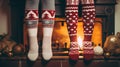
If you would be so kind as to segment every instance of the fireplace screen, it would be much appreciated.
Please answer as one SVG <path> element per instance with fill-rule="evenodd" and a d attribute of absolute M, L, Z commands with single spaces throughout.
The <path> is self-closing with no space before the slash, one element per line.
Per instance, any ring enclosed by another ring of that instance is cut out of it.
<path fill-rule="evenodd" d="M 65 18 L 56 18 L 53 32 L 52 39 L 52 47 L 55 48 L 68 48 L 70 47 L 69 43 L 70 44 L 69 36 L 68 35 L 67 26 L 65 20 Z M 102 47 L 102 22 L 101 18 L 96 18 L 96 20 L 93 33 L 92 38 L 92 42 L 97 45 L 100 44 Z M 80 17 L 78 24 L 77 33 L 78 39 L 78 43 L 81 48 L 82 46 L 82 41 L 84 37 L 83 28 L 83 24 L 81 20 L 81 19 Z M 38 29 L 38 40 L 40 47 L 42 44 L 42 22 L 39 22 Z M 29 40 L 27 31 L 26 27 L 27 28 L 25 24 L 24 25 L 24 45 L 27 46 L 28 46 L 28 42 L 29 44 L 28 40 Z"/>

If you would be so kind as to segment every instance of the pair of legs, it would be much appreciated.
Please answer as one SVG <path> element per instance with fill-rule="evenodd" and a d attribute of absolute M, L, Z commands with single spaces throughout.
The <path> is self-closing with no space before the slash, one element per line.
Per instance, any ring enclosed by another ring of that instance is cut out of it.
<path fill-rule="evenodd" d="M 28 57 L 31 61 L 35 61 L 38 57 L 39 50 L 38 46 L 37 35 L 38 26 L 39 16 L 38 10 L 39 6 L 39 0 L 26 0 L 25 11 L 25 20 L 27 25 L 29 40 L 29 48 Z M 43 57 L 45 60 L 49 60 L 52 56 L 51 44 L 51 40 L 54 23 L 55 13 L 55 0 L 41 0 L 42 4 L 42 17 L 41 15 L 43 26 L 43 36 L 42 49 L 42 53 Z"/>
<path fill-rule="evenodd" d="M 93 48 L 91 40 L 93 30 L 94 26 L 95 18 L 95 11 L 94 0 L 66 0 L 66 12 L 65 10 L 66 14 L 65 12 L 66 16 L 66 21 L 69 34 L 70 40 L 70 45 L 69 56 L 71 60 L 78 60 L 79 56 L 79 49 L 77 39 L 77 30 L 78 14 L 78 6 L 80 2 L 82 5 L 82 17 L 83 23 L 84 33 L 83 48 L 83 55 L 85 60 L 90 60 L 92 59 L 94 55 Z"/>
<path fill-rule="evenodd" d="M 94 0 L 80 0 L 82 1 L 76 0 L 66 0 L 66 8 L 65 12 L 66 16 L 66 21 L 69 34 L 70 40 L 70 46 L 69 55 L 70 59 L 74 60 L 78 60 L 79 54 L 79 49 L 77 39 L 77 30 L 78 14 L 78 6 L 80 2 L 82 5 L 82 13 L 83 21 L 84 35 L 84 39 L 83 43 L 84 47 L 84 56 L 85 60 L 90 60 L 93 56 L 93 49 L 91 40 L 94 24 L 95 17 L 95 13 Z M 51 38 L 54 24 L 55 12 L 55 1 L 53 0 L 42 0 L 42 15 L 43 29 L 43 36 L 42 53 L 43 57 L 45 60 L 49 60 L 52 56 L 51 43 Z M 28 54 L 28 58 L 33 61 L 37 59 L 38 55 L 38 50 L 37 33 L 37 28 L 39 15 L 38 14 L 38 10 L 39 0 L 27 0 L 26 3 L 25 13 L 26 13 L 25 19 L 27 24 L 28 30 L 30 48 Z"/>

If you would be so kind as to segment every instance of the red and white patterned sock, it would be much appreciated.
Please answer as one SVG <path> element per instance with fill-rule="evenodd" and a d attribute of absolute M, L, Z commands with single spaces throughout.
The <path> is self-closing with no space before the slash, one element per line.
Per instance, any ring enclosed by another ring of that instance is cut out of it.
<path fill-rule="evenodd" d="M 89 60 L 93 59 L 94 55 L 93 46 L 91 40 L 94 26 L 95 18 L 95 11 L 94 0 L 82 0 L 82 12 L 83 24 L 84 32 L 84 36 L 83 47 L 84 45 L 83 49 L 84 51 L 83 52 L 84 58 L 85 60 Z"/>
<path fill-rule="evenodd" d="M 45 60 L 47 60 L 51 59 L 52 55 L 53 55 L 52 52 L 51 43 L 52 45 L 51 41 L 52 39 L 52 35 L 54 24 L 55 14 L 55 10 L 42 10 L 42 15 L 43 29 L 43 38 L 42 51 L 42 55 Z"/>
<path fill-rule="evenodd" d="M 69 54 L 69 58 L 72 60 L 76 60 L 74 61 L 78 60 L 79 56 L 79 49 L 77 41 L 77 29 L 78 15 L 78 8 L 79 0 L 66 0 L 66 9 L 65 13 L 67 26 L 68 31 L 70 39 L 70 45 Z"/>
<path fill-rule="evenodd" d="M 26 1 L 25 14 L 25 19 L 27 26 L 29 41 L 29 46 L 28 59 L 32 61 L 35 61 L 38 57 L 38 47 L 37 34 L 38 21 L 39 17 L 38 14 L 39 16 L 38 11 L 38 6 L 39 0 L 28 0 Z"/>

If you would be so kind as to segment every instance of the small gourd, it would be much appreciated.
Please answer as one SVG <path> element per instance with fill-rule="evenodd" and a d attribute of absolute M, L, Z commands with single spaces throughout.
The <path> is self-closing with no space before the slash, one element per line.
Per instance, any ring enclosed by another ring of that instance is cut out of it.
<path fill-rule="evenodd" d="M 103 49 L 100 45 L 100 44 L 94 47 L 94 54 L 97 55 L 102 55 L 103 53 Z"/>

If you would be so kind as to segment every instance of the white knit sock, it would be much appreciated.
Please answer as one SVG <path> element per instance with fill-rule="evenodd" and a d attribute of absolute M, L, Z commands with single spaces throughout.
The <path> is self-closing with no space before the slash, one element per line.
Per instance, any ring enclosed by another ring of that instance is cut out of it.
<path fill-rule="evenodd" d="M 37 59 L 38 55 L 38 46 L 37 35 L 37 31 L 39 16 L 38 10 L 39 4 L 39 0 L 26 0 L 25 9 L 25 18 L 24 18 L 26 22 L 27 26 L 29 41 L 29 49 L 28 56 L 29 60 L 34 61 Z"/>
<path fill-rule="evenodd" d="M 44 35 L 43 33 L 43 38 L 42 51 L 43 58 L 46 60 L 50 60 L 53 55 L 52 52 L 51 44 L 51 40 L 53 28 L 43 28 L 44 32 L 43 30 Z"/>
<path fill-rule="evenodd" d="M 29 37 L 29 42 L 30 46 L 29 44 L 29 49 L 28 56 L 29 60 L 34 61 L 38 58 L 38 47 L 37 34 L 37 28 L 31 28 L 33 29 L 28 29 Z"/>
<path fill-rule="evenodd" d="M 41 0 L 42 2 L 42 14 L 41 18 L 42 16 L 43 28 L 43 40 L 42 44 L 43 42 L 42 47 L 42 55 L 45 61 L 46 60 L 50 60 L 53 54 L 52 55 L 51 41 L 52 34 L 54 25 L 55 15 L 55 0 Z"/>

